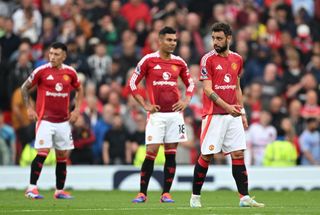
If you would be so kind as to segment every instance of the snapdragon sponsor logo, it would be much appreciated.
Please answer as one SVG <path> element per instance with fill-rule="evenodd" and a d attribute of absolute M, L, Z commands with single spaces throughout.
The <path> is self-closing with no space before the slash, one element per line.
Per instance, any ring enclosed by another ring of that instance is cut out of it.
<path fill-rule="evenodd" d="M 227 90 L 232 89 L 230 90 L 235 90 L 236 86 L 237 85 L 216 85 L 214 86 L 216 90 Z"/>
<path fill-rule="evenodd" d="M 68 96 L 68 93 L 59 93 L 46 91 L 46 96 L 59 97 L 60 97 L 64 98 Z"/>
<path fill-rule="evenodd" d="M 177 84 L 177 83 L 173 81 L 153 81 L 153 86 L 165 86 L 163 85 L 176 86 Z"/>

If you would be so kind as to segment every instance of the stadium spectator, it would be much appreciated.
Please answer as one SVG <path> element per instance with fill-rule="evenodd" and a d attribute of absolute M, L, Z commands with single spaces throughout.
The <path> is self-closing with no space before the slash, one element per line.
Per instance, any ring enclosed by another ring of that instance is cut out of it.
<path fill-rule="evenodd" d="M 150 11 L 148 5 L 141 0 L 129 0 L 129 1 L 125 3 L 122 7 L 120 11 L 121 15 L 125 18 L 129 25 L 130 29 L 134 30 L 133 29 L 135 28 L 136 24 L 139 20 L 143 20 L 149 27 L 151 23 L 151 16 Z"/>
<path fill-rule="evenodd" d="M 263 162 L 264 154 L 267 145 L 276 140 L 277 136 L 277 132 L 275 128 L 275 127 L 270 124 L 272 119 L 270 113 L 266 111 L 262 111 L 260 114 L 260 118 L 259 122 L 251 124 L 247 132 L 247 142 L 251 149 L 251 157 L 252 161 L 250 163 L 253 165 L 262 166 Z"/>
<path fill-rule="evenodd" d="M 57 161 L 56 168 L 56 189 L 54 197 L 58 199 L 69 199 L 73 197 L 63 190 L 65 184 L 66 174 L 66 169 L 68 150 L 74 149 L 70 123 L 74 123 L 77 119 L 79 115 L 79 110 L 81 103 L 83 91 L 75 70 L 71 67 L 64 64 L 63 63 L 67 55 L 67 48 L 65 44 L 57 42 L 52 44 L 49 53 L 49 63 L 35 69 L 23 84 L 21 88 L 29 119 L 37 121 L 35 147 L 37 150 L 37 154 L 31 165 L 30 183 L 25 193 L 26 197 L 32 199 L 41 199 L 44 197 L 39 194 L 37 187 L 37 182 L 41 172 L 43 164 L 51 148 L 55 148 Z M 29 90 L 37 85 L 37 92 L 36 111 L 30 102 Z M 69 114 L 69 105 L 70 93 L 74 88 L 76 91 L 76 98 L 75 107 L 73 111 Z"/>
<path fill-rule="evenodd" d="M 27 79 L 33 70 L 33 63 L 29 58 L 28 53 L 22 52 L 20 52 L 17 61 L 12 62 L 9 67 L 8 83 L 7 81 L 9 91 L 9 95 L 12 96 L 14 91 L 21 86 L 23 82 Z"/>
<path fill-rule="evenodd" d="M 98 87 L 100 84 L 103 80 L 103 76 L 104 76 L 111 73 L 111 68 L 112 60 L 108 54 L 106 49 L 106 45 L 103 43 L 99 43 L 95 45 L 94 50 L 94 54 L 88 57 L 87 61 L 91 71 L 91 81 L 95 83 Z"/>
<path fill-rule="evenodd" d="M 250 123 L 251 124 L 255 123 L 260 121 L 260 114 L 263 109 L 262 108 L 262 101 L 261 97 L 262 91 L 262 86 L 258 83 L 253 83 L 249 85 L 249 86 L 244 92 L 245 97 L 244 101 L 244 105 L 247 112 L 248 120 Z"/>
<path fill-rule="evenodd" d="M 15 136 L 14 129 L 9 125 L 4 122 L 4 117 L 2 112 L 0 109 L 0 165 L 14 165 L 15 163 L 15 146 L 16 148 L 15 142 L 16 138 Z"/>
<path fill-rule="evenodd" d="M 317 118 L 319 121 L 320 119 L 320 107 L 318 104 L 318 95 L 316 91 L 314 90 L 308 90 L 306 94 L 306 101 L 302 108 L 301 112 L 301 116 L 305 119 L 310 118 Z"/>
<path fill-rule="evenodd" d="M 303 132 L 300 136 L 299 140 L 302 153 L 301 165 L 320 165 L 320 152 L 319 154 L 320 148 L 320 132 L 316 129 L 318 129 L 318 120 L 315 118 L 308 118 L 306 121 L 307 126 Z"/>
<path fill-rule="evenodd" d="M 113 118 L 115 112 L 114 108 L 111 104 L 107 104 L 103 106 L 102 118 L 98 120 L 96 124 L 93 129 L 94 131 L 94 136 L 96 137 L 95 141 L 93 145 L 93 152 L 94 164 L 101 164 L 103 163 L 102 156 L 102 151 L 105 134 L 110 131 Z"/>
<path fill-rule="evenodd" d="M 177 44 L 177 39 L 176 32 L 173 28 L 165 26 L 159 33 L 159 51 L 148 55 L 141 59 L 129 81 L 129 85 L 134 97 L 144 110 L 148 112 L 149 118 L 146 127 L 146 144 L 147 150 L 145 159 L 141 168 L 140 191 L 132 203 L 144 203 L 147 199 L 147 190 L 149 181 L 153 171 L 154 161 L 157 155 L 160 145 L 164 143 L 166 161 L 164 165 L 164 182 L 163 190 L 160 201 L 166 203 L 173 203 L 174 201 L 169 193 L 175 173 L 176 165 L 176 158 L 175 158 L 178 142 L 187 141 L 185 124 L 183 119 L 182 112 L 187 106 L 190 100 L 194 90 L 194 86 L 193 79 L 190 77 L 186 63 L 178 56 L 172 54 Z M 137 85 L 145 76 L 150 103 L 147 103 L 143 97 L 137 93 Z M 180 76 L 187 89 L 185 99 L 180 98 L 178 86 L 178 78 Z"/>
<path fill-rule="evenodd" d="M 302 104 L 301 103 L 298 99 L 295 99 L 291 101 L 289 105 L 288 110 L 289 117 L 295 130 L 295 133 L 298 135 L 300 135 L 302 132 L 304 128 L 304 122 L 303 118 L 302 118 L 300 113 L 301 113 Z"/>
<path fill-rule="evenodd" d="M 103 152 L 103 163 L 106 165 L 126 164 L 130 164 L 132 163 L 130 146 L 129 141 L 129 134 L 125 127 L 124 128 L 123 120 L 122 116 L 118 113 L 115 113 L 113 117 L 111 129 L 106 133 L 104 137 Z"/>
<path fill-rule="evenodd" d="M 275 64 L 273 63 L 268 63 L 265 67 L 263 77 L 255 80 L 262 87 L 261 92 L 261 96 L 260 98 L 262 103 L 262 107 L 263 109 L 267 109 L 270 101 L 272 97 L 281 95 L 281 84 L 282 83 L 277 80 L 277 68 Z"/>
<path fill-rule="evenodd" d="M 140 112 L 137 112 L 135 115 L 134 120 L 135 118 L 134 123 L 136 124 L 135 129 L 130 135 L 130 140 L 129 149 L 130 147 L 129 160 L 131 160 L 133 162 L 135 160 L 135 156 L 140 146 L 144 146 L 145 148 L 145 132 L 146 122 L 146 118 L 144 114 Z M 132 95 L 130 100 L 132 101 L 133 99 Z M 129 128 L 132 126 L 126 126 Z M 145 156 L 144 154 L 143 158 L 143 160 Z M 143 162 L 142 160 L 141 165 Z"/>
<path fill-rule="evenodd" d="M 272 119 L 271 124 L 275 127 L 277 131 L 280 130 L 281 124 L 282 119 L 286 117 L 287 115 L 287 111 L 284 105 L 284 103 L 283 99 L 279 96 L 272 97 L 269 104 L 269 111 L 272 117 Z"/>
<path fill-rule="evenodd" d="M 277 140 L 274 141 L 267 145 L 265 151 L 263 159 L 263 164 L 264 166 L 273 167 L 289 167 L 296 166 L 297 158 L 297 152 L 293 144 L 289 141 L 285 139 L 285 135 L 284 131 L 281 131 L 278 135 Z"/>
<path fill-rule="evenodd" d="M 92 145 L 95 140 L 95 138 L 90 126 L 90 121 L 88 117 L 85 113 L 81 114 L 80 114 L 77 120 L 74 124 L 72 128 L 72 133 L 75 149 L 71 151 L 70 157 L 71 163 L 74 164 L 78 165 L 85 164 L 92 164 L 93 160 Z"/>
<path fill-rule="evenodd" d="M 43 20 L 42 30 L 39 42 L 43 44 L 44 47 L 47 47 L 54 42 L 58 35 L 58 29 L 55 25 L 53 18 L 50 16 L 45 16 Z"/>
<path fill-rule="evenodd" d="M 21 3 L 21 8 L 16 11 L 15 12 L 12 16 L 13 22 L 14 24 L 13 29 L 14 33 L 18 35 L 22 38 L 24 37 L 29 38 L 32 43 L 34 43 L 38 42 L 39 37 L 41 33 L 42 23 L 42 17 L 38 9 L 34 8 L 32 0 L 22 0 Z"/>
<path fill-rule="evenodd" d="M 11 103 L 11 111 L 12 127 L 14 128 L 17 139 L 16 144 L 16 152 L 17 161 L 19 160 L 21 152 L 26 145 L 30 144 L 34 141 L 35 135 L 34 128 L 35 130 L 35 123 L 31 121 L 28 117 L 27 110 L 26 106 L 24 105 L 22 93 L 20 88 L 17 88 L 14 92 L 12 96 Z"/>
<path fill-rule="evenodd" d="M 18 49 L 20 42 L 20 37 L 16 35 L 13 31 L 13 22 L 12 18 L 5 18 L 4 23 L 4 34 L 0 39 L 1 53 L 0 51 L 1 57 L 1 63 L 7 63 L 10 58 L 10 57 L 14 52 L 14 51 Z"/>

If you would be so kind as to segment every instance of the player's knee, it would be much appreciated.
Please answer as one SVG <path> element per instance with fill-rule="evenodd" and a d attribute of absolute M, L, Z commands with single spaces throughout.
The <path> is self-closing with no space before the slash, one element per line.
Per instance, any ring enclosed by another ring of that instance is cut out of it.
<path fill-rule="evenodd" d="M 47 157 L 50 151 L 50 149 L 38 149 L 37 152 L 37 154 L 43 157 Z"/>
<path fill-rule="evenodd" d="M 244 154 L 243 150 L 239 151 L 235 151 L 231 153 L 232 160 L 233 159 L 244 159 Z"/>
<path fill-rule="evenodd" d="M 205 161 L 210 162 L 213 157 L 213 155 L 209 154 L 211 155 L 201 155 L 202 159 Z"/>
<path fill-rule="evenodd" d="M 67 158 L 68 152 L 65 150 L 56 150 L 56 157 L 59 158 Z"/>
<path fill-rule="evenodd" d="M 159 149 L 159 146 L 161 145 L 155 144 L 149 144 L 148 146 L 147 144 L 146 151 L 148 153 L 157 154 Z"/>

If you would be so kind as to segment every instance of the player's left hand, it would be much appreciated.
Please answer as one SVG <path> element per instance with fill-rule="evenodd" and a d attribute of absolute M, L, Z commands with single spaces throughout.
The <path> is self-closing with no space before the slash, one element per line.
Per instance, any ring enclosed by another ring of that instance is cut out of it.
<path fill-rule="evenodd" d="M 241 116 L 242 120 L 243 126 L 245 130 L 248 129 L 248 123 L 247 118 L 245 114 L 244 114 Z"/>
<path fill-rule="evenodd" d="M 177 103 L 173 104 L 172 109 L 173 111 L 177 112 L 184 111 L 188 104 L 188 102 L 181 100 L 180 99 Z"/>
<path fill-rule="evenodd" d="M 77 109 L 73 110 L 70 114 L 70 119 L 69 120 L 71 124 L 74 124 L 77 120 L 80 114 L 80 111 Z"/>

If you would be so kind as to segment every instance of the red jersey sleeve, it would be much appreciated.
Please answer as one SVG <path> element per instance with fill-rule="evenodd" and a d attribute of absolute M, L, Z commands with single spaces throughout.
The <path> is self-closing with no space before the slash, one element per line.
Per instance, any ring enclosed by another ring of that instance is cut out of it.
<path fill-rule="evenodd" d="M 211 55 L 212 54 L 208 53 L 202 57 L 200 65 L 200 76 L 199 80 L 201 81 L 206 80 L 212 80 L 211 68 L 211 64 L 209 62 L 209 60 L 208 60 Z"/>
<path fill-rule="evenodd" d="M 180 76 L 185 85 L 187 89 L 186 90 L 186 96 L 192 96 L 194 92 L 195 85 L 193 80 L 190 75 L 189 70 L 185 61 L 181 58 L 180 58 L 182 62 L 181 64 L 182 68 L 180 72 Z"/>
<path fill-rule="evenodd" d="M 44 68 L 45 67 L 41 66 L 39 67 L 34 70 L 33 71 L 28 78 L 28 80 L 31 84 L 32 87 L 38 84 L 39 80 L 40 80 L 41 72 L 41 70 L 42 72 Z"/>
<path fill-rule="evenodd" d="M 148 69 L 148 55 L 145 55 L 147 56 L 143 57 L 137 65 L 137 66 L 129 81 L 129 85 L 131 93 L 135 95 L 135 94 L 139 94 L 138 91 L 138 87 L 137 87 L 140 82 L 145 75 Z"/>
<path fill-rule="evenodd" d="M 80 82 L 76 71 L 73 67 L 69 66 L 71 67 L 67 67 L 72 71 L 71 76 L 71 85 L 74 89 L 78 89 L 80 86 Z"/>

